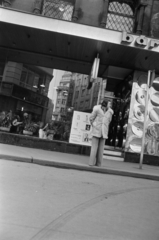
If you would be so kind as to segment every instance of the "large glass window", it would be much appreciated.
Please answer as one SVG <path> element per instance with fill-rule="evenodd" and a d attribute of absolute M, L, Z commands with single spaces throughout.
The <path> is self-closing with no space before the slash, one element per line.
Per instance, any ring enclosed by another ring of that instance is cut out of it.
<path fill-rule="evenodd" d="M 134 19 L 134 15 L 133 10 L 130 5 L 129 5 L 126 3 L 122 3 L 115 1 L 111 1 L 109 4 L 108 11 L 108 15 L 107 19 L 106 28 L 114 30 L 122 31 L 131 32 L 133 31 Z"/>
<path fill-rule="evenodd" d="M 43 8 L 42 13 L 45 16 L 58 19 L 62 19 L 65 20 L 70 21 L 72 20 L 72 16 L 74 7 L 72 3 L 69 0 L 69 2 L 62 0 L 44 0 Z"/>

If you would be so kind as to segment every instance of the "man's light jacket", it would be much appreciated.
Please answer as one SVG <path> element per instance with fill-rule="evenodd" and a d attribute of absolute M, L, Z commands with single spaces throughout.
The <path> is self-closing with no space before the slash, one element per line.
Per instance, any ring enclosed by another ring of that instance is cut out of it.
<path fill-rule="evenodd" d="M 92 126 L 92 136 L 101 138 L 102 137 L 106 139 L 108 138 L 109 125 L 112 119 L 112 116 L 114 112 L 110 107 L 104 114 L 104 112 L 101 107 L 101 105 L 96 105 L 95 107 L 94 105 L 93 111 L 90 117 L 90 122 Z"/>

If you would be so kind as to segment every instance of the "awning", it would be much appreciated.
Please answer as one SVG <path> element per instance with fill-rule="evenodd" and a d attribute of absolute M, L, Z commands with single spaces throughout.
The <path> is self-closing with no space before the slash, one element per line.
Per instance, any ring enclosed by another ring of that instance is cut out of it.
<path fill-rule="evenodd" d="M 46 17 L 18 11 L 12 9 L 0 8 L 0 60 L 7 60 L 51 68 L 86 74 L 90 74 L 91 69 L 94 59 L 99 52 L 100 64 L 98 77 L 107 78 L 107 70 L 109 66 L 146 71 L 150 69 L 155 69 L 157 74 L 159 71 L 159 60 L 158 47 L 154 49 L 148 49 L 148 45 L 144 48 L 130 44 L 126 45 L 121 43 L 122 33 L 120 32 L 80 24 Z M 139 36 L 133 35 L 134 39 L 135 39 Z"/>

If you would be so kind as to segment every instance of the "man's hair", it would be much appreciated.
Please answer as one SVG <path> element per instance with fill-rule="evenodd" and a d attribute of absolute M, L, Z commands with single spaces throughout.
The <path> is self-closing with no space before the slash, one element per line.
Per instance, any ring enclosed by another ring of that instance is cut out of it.
<path fill-rule="evenodd" d="M 100 104 L 104 107 L 107 107 L 107 102 L 109 101 L 103 100 L 104 101 Z"/>

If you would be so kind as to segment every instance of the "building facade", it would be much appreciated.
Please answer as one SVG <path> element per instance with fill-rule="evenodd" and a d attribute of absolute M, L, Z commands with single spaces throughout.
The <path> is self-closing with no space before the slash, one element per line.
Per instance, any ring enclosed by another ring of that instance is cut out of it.
<path fill-rule="evenodd" d="M 62 77 L 63 76 L 65 71 L 64 71 L 53 69 L 53 78 L 51 82 L 50 81 L 48 96 L 52 101 L 54 105 L 54 108 L 55 108 L 57 96 L 57 86 L 59 86 L 60 81 Z M 54 109 L 52 110 L 54 111 Z"/>
<path fill-rule="evenodd" d="M 35 65 L 63 70 L 81 74 L 80 80 L 84 86 L 80 89 L 76 84 L 73 99 L 74 108 L 84 111 L 88 101 L 90 109 L 98 98 L 97 91 L 99 88 L 98 84 L 89 91 L 96 91 L 92 95 L 92 99 L 87 98 L 86 80 L 85 77 L 90 75 L 94 59 L 99 56 L 100 60 L 100 64 L 98 72 L 98 77 L 102 79 L 107 79 L 106 91 L 113 92 L 116 99 L 114 104 L 118 114 L 117 121 L 113 131 L 116 131 L 120 135 L 125 134 L 125 122 L 134 107 L 132 103 L 132 98 L 131 94 L 133 83 L 139 80 L 141 75 L 147 76 L 148 70 L 155 69 L 156 75 L 159 74 L 159 60 L 158 56 L 159 46 L 159 0 L 124 0 L 120 1 L 104 0 L 63 0 L 59 1 L 55 0 L 31 0 L 27 1 L 11 0 L 4 0 L 0 9 L 1 18 L 0 21 L 0 29 L 3 34 L 0 41 L 0 61 L 6 60 L 12 62 L 19 62 L 26 64 Z M 130 153 L 135 154 L 137 153 L 129 146 Z M 150 121 L 156 127 L 159 121 Z M 121 142 L 118 138 L 112 140 L 112 142 Z M 149 150 L 146 154 L 151 155 Z M 129 141 L 126 137 L 124 141 Z M 19 35 L 20 33 L 21 39 L 19 40 Z M 80 95 L 80 100 L 77 99 Z M 153 108 L 157 106 L 150 106 Z"/>
<path fill-rule="evenodd" d="M 66 120 L 67 113 L 67 109 L 68 93 L 69 92 L 71 79 L 72 73 L 66 72 L 65 73 L 60 81 L 59 86 L 56 87 L 57 95 L 56 101 L 55 110 L 53 114 L 56 121 L 62 121 Z"/>
<path fill-rule="evenodd" d="M 100 85 L 102 83 L 102 79 L 96 78 L 92 86 L 92 88 L 88 89 L 89 80 L 89 76 L 87 75 L 75 73 L 72 76 L 73 81 L 74 79 L 74 93 L 72 101 L 72 105 L 74 109 L 74 110 L 86 112 L 91 112 L 94 105 L 96 105 L 98 101 L 98 97 Z"/>
<path fill-rule="evenodd" d="M 57 92 L 57 96 L 55 109 L 54 114 L 56 120 L 68 120 L 68 116 L 70 116 L 73 111 L 91 112 L 93 107 L 94 106 L 102 101 L 106 95 L 111 95 L 107 92 L 105 92 L 106 85 L 104 85 L 104 81 L 103 80 L 99 78 L 95 79 L 94 84 L 93 82 L 92 88 L 88 89 L 89 80 L 89 76 L 87 75 L 77 73 L 65 72 L 65 74 L 63 75 L 59 85 L 56 90 Z M 102 94 L 105 94 L 103 96 L 102 98 Z M 103 92 L 104 89 L 104 93 Z"/>

